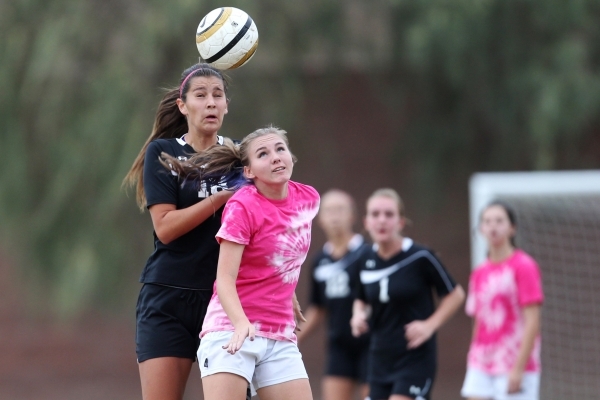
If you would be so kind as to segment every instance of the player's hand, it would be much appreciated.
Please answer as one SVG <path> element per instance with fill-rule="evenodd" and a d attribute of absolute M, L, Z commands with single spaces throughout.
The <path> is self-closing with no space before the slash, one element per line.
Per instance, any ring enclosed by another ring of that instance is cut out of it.
<path fill-rule="evenodd" d="M 425 321 L 417 320 L 405 325 L 405 337 L 407 341 L 407 349 L 414 349 L 418 347 L 427 341 L 434 333 L 434 329 Z"/>
<path fill-rule="evenodd" d="M 307 321 L 302 312 L 301 307 L 295 295 L 294 295 L 292 299 L 293 308 L 295 324 L 296 326 L 295 331 L 301 331 L 300 327 L 299 329 L 300 322 L 305 322 Z"/>
<path fill-rule="evenodd" d="M 233 355 L 241 348 L 246 338 L 249 338 L 252 342 L 255 337 L 255 327 L 249 321 L 245 321 L 247 322 L 242 323 L 235 327 L 235 331 L 234 331 L 228 344 L 221 347 L 229 353 Z"/>
<path fill-rule="evenodd" d="M 367 320 L 366 315 L 353 315 L 350 321 L 351 329 L 353 337 L 358 337 L 368 332 L 369 328 Z"/>
<path fill-rule="evenodd" d="M 517 393 L 521 391 L 521 385 L 523 376 L 522 372 L 513 369 L 509 374 L 508 377 L 508 394 L 513 394 Z"/>

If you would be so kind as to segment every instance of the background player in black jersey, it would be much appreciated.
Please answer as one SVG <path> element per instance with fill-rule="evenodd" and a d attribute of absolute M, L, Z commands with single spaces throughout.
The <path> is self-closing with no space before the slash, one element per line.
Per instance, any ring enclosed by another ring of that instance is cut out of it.
<path fill-rule="evenodd" d="M 334 189 L 325 193 L 321 198 L 321 204 L 317 222 L 327 236 L 327 242 L 313 261 L 312 282 L 310 304 L 305 315 L 307 321 L 297 335 L 300 342 L 309 334 L 327 317 L 328 354 L 325 375 L 322 381 L 322 400 L 350 400 L 354 398 L 354 392 L 358 389 L 363 399 L 368 394 L 366 382 L 368 347 L 368 334 L 356 339 L 352 336 L 349 322 L 352 315 L 352 305 L 354 298 L 351 291 L 358 283 L 358 266 L 355 261 L 366 246 L 362 236 L 352 231 L 356 213 L 354 201 L 349 194 L 340 190 Z"/>
<path fill-rule="evenodd" d="M 215 236 L 221 224 L 222 207 L 233 193 L 221 187 L 182 185 L 179 178 L 165 169 L 158 160 L 162 151 L 183 160 L 196 153 L 223 142 L 223 138 L 217 134 L 228 111 L 227 82 L 219 71 L 206 64 L 197 64 L 185 70 L 181 77 L 179 86 L 167 92 L 158 106 L 152 131 L 123 182 L 136 187 L 137 201 L 141 209 L 149 208 L 154 230 L 154 250 L 147 262 L 140 279 L 144 284 L 139 295 L 137 307 L 136 345 L 143 399 L 178 400 L 183 397 L 185 387 L 199 344 L 199 334 L 215 280 L 219 249 Z"/>
<path fill-rule="evenodd" d="M 403 204 L 397 193 L 391 189 L 379 189 L 372 194 L 367 202 L 365 226 L 375 244 L 369 251 L 363 253 L 360 260 L 360 280 L 358 296 L 354 303 L 351 325 L 353 334 L 359 336 L 370 330 L 371 338 L 369 365 L 370 400 L 387 400 L 429 399 L 435 375 L 437 358 L 435 333 L 457 310 L 465 299 L 464 290 L 454 282 L 442 264 L 430 250 L 416 244 L 410 239 L 402 236 L 405 219 Z M 440 299 L 439 304 L 435 308 L 432 288 Z"/>

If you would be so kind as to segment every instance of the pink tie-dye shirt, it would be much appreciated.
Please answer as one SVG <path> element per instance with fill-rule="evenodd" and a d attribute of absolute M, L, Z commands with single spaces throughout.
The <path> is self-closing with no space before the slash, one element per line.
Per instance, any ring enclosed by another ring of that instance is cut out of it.
<path fill-rule="evenodd" d="M 516 249 L 508 259 L 498 263 L 487 260 L 471 274 L 465 312 L 476 319 L 477 326 L 476 331 L 468 353 L 468 366 L 493 375 L 509 373 L 516 363 L 524 331 L 524 319 L 522 308 L 528 305 L 543 303 L 543 296 L 540 272 L 536 261 L 523 251 Z M 541 368 L 540 359 L 540 337 L 537 336 L 532 353 L 526 365 L 526 371 L 539 372 Z"/>
<path fill-rule="evenodd" d="M 244 311 L 249 320 L 256 327 L 256 335 L 278 340 L 288 340 L 296 342 L 295 325 L 292 304 L 292 299 L 298 280 L 301 266 L 305 259 L 310 246 L 312 221 L 318 212 L 319 204 L 319 196 L 316 190 L 309 186 L 289 181 L 287 198 L 283 200 L 268 199 L 259 193 L 254 185 L 248 185 L 236 192 L 227 203 L 223 212 L 222 225 L 216 236 L 218 241 L 226 240 L 245 245 L 236 282 L 237 291 Z M 215 284 L 212 297 L 210 301 L 200 336 L 212 331 L 233 331 L 234 329 L 218 298 Z"/>

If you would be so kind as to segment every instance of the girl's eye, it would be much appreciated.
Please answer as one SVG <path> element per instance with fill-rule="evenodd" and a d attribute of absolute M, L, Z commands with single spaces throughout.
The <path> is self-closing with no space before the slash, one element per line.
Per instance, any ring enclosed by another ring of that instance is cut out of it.
<path fill-rule="evenodd" d="M 266 152 L 262 151 L 264 152 L 260 152 L 258 155 L 259 158 L 261 158 L 266 155 Z"/>
<path fill-rule="evenodd" d="M 277 149 L 279 151 L 285 151 L 285 147 L 282 146 Z"/>

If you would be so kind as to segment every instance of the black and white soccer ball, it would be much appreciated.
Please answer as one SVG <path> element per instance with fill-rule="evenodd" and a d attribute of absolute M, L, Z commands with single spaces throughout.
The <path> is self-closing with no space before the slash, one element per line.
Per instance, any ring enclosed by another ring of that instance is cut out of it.
<path fill-rule="evenodd" d="M 199 24 L 196 35 L 196 44 L 202 61 L 222 70 L 233 69 L 240 67 L 248 62 L 254 55 L 258 45 L 258 31 L 256 25 L 250 16 L 242 10 L 232 7 L 222 7 L 208 13 Z"/>

